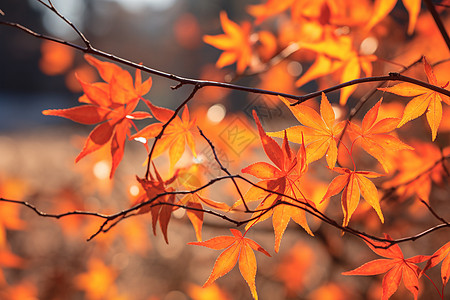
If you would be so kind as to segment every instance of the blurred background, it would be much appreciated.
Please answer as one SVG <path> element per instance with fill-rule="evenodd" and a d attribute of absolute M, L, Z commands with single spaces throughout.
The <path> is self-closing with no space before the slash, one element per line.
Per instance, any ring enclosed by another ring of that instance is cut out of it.
<path fill-rule="evenodd" d="M 237 267 L 210 287 L 202 289 L 220 252 L 186 244 L 195 240 L 195 232 L 183 211 L 176 211 L 169 226 L 169 245 L 165 243 L 158 227 L 156 237 L 152 234 L 150 214 L 128 219 L 90 241 L 85 240 L 101 226 L 101 220 L 91 217 L 70 216 L 59 220 L 40 217 L 21 206 L 0 202 L 0 300 L 115 299 L 151 300 L 250 299 L 251 294 Z M 92 127 L 78 124 L 62 118 L 43 116 L 42 110 L 77 106 L 82 91 L 74 73 L 91 82 L 101 80 L 94 68 L 87 64 L 81 53 L 67 47 L 35 38 L 15 28 L 0 25 L 0 197 L 28 201 L 44 212 L 59 213 L 76 210 L 84 210 L 113 213 L 129 207 L 141 192 L 134 176 L 144 176 L 146 151 L 139 143 L 129 143 L 114 180 L 109 179 L 110 162 L 104 159 L 106 150 L 93 153 L 74 165 L 74 161 Z M 244 8 L 258 1 L 200 0 L 53 0 L 55 7 L 82 31 L 95 48 L 153 68 L 187 77 L 224 81 L 234 78 L 233 68 L 222 70 L 216 68 L 215 63 L 221 51 L 202 42 L 202 35 L 223 33 L 218 14 L 224 10 L 233 21 L 251 20 Z M 380 299 L 381 277 L 347 277 L 339 274 L 377 257 L 359 240 L 348 236 L 341 237 L 340 232 L 311 219 L 309 224 L 317 236 L 311 239 L 296 223 L 288 227 L 279 254 L 269 258 L 257 253 L 258 269 L 256 283 L 260 299 Z M 258 150 L 260 142 L 249 115 L 254 107 L 265 113 L 261 119 L 265 128 L 279 129 L 295 122 L 287 109 L 272 99 L 218 89 L 206 89 L 199 92 L 189 109 L 223 151 L 219 156 L 233 174 L 254 161 L 268 159 Z M 439 38 L 429 35 L 430 23 L 427 14 L 413 37 L 405 37 L 398 24 L 406 25 L 408 17 L 403 8 L 398 5 L 386 23 L 392 31 L 378 30 L 375 35 L 389 44 L 379 56 L 399 59 L 405 65 L 432 48 L 443 46 Z M 71 28 L 36 0 L 1 0 L 0 9 L 6 14 L 0 19 L 22 24 L 36 32 L 51 35 L 82 46 L 81 41 Z M 293 82 L 302 72 L 302 63 L 284 64 L 270 75 L 236 78 L 239 84 L 300 93 Z M 429 212 L 419 205 L 412 205 L 387 203 L 404 214 L 386 224 L 400 236 L 419 231 L 430 223 Z M 187 86 L 174 91 L 169 87 L 175 83 L 152 75 L 153 85 L 148 97 L 154 104 L 174 109 L 191 92 Z M 375 214 L 363 205 L 352 219 L 363 229 L 379 235 L 383 230 Z M 228 149 L 221 135 L 231 124 L 245 130 L 248 143 L 241 149 Z M 273 255 L 273 228 L 267 220 L 249 235 Z M 227 223 L 212 217 L 205 217 L 203 239 L 230 234 Z M 218 185 L 204 196 L 231 204 L 236 200 L 229 183 Z M 449 238 L 443 231 L 420 239 L 421 254 L 434 252 L 441 241 Z M 204 140 L 197 150 L 203 160 L 211 164 L 207 174 L 199 175 L 209 178 L 221 175 Z M 416 36 L 432 38 L 437 43 L 419 43 L 421 48 L 412 55 L 408 47 L 398 48 L 394 41 L 418 46 Z M 312 197 L 321 198 L 327 187 L 324 183 L 307 178 Z M 437 294 L 428 283 L 421 289 L 424 299 L 436 299 Z M 156 161 L 163 175 L 168 175 L 168 157 L 161 157 Z M 401 245 L 406 257 L 417 255 L 413 243 Z M 412 297 L 402 285 L 392 299 Z M 375 65 L 375 73 L 386 73 L 398 67 Z M 310 91 L 330 81 L 306 85 L 301 92 Z M 441 200 L 449 194 L 445 187 L 433 196 Z M 318 177 L 328 182 L 334 175 L 318 173 Z M 439 279 L 439 269 L 430 271 L 430 277 Z M 340 213 L 339 200 L 329 206 Z M 338 96 L 330 95 L 331 102 L 337 102 Z M 192 158 L 187 155 L 180 165 Z M 356 97 L 367 90 L 357 90 Z M 412 221 L 408 213 L 416 213 Z M 440 201 L 444 211 L 447 203 Z"/>

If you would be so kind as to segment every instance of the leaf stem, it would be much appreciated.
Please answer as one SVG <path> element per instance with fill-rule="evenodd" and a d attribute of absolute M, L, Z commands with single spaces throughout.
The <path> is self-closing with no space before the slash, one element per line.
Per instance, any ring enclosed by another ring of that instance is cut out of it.
<path fill-rule="evenodd" d="M 443 300 L 444 300 L 443 296 L 443 292 L 441 295 L 441 293 L 432 279 L 425 273 L 422 274 L 425 275 L 431 282 L 439 295 L 439 297 Z"/>

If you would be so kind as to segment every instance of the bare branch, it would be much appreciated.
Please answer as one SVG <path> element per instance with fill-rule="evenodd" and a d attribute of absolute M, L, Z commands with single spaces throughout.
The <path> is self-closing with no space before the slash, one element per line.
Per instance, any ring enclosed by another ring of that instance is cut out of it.
<path fill-rule="evenodd" d="M 436 218 L 440 221 L 448 225 L 450 225 L 446 220 L 438 215 L 431 207 L 427 202 L 422 199 L 419 200 L 425 205 L 435 218 Z"/>
<path fill-rule="evenodd" d="M 84 43 L 86 47 L 86 49 L 88 49 L 92 48 L 89 41 L 87 39 L 81 31 L 69 20 L 56 9 L 51 0 L 48 0 L 48 4 L 41 0 L 38 0 L 38 2 L 39 2 L 45 6 L 53 12 L 67 24 L 73 29 L 82 40 Z"/>
<path fill-rule="evenodd" d="M 148 67 L 142 65 L 94 48 L 91 44 L 81 33 L 78 29 L 75 30 L 76 26 L 71 23 L 73 27 L 75 31 L 80 33 L 83 40 L 86 44 L 85 48 L 54 37 L 39 34 L 28 28 L 20 24 L 4 21 L 0 21 L 0 25 L 5 25 L 17 28 L 37 38 L 49 40 L 74 48 L 83 52 L 96 55 L 140 70 L 147 73 L 179 82 L 174 88 L 178 88 L 184 85 L 195 85 L 198 89 L 209 86 L 212 87 L 218 87 L 252 93 L 278 96 L 282 96 L 296 101 L 293 105 L 300 104 L 307 100 L 322 95 L 320 94 L 339 90 L 345 87 L 369 82 L 392 81 L 401 81 L 413 83 L 446 95 L 450 97 L 450 91 L 419 80 L 396 73 L 391 73 L 386 76 L 378 76 L 362 78 L 349 81 L 323 90 L 300 96 L 291 94 L 237 85 L 229 83 L 195 79 L 183 77 Z M 70 21 L 58 13 L 58 14 L 66 23 Z M 54 6 L 52 11 L 55 11 Z M 42 1 L 38 0 L 45 5 Z"/>
<path fill-rule="evenodd" d="M 440 17 L 434 5 L 431 0 L 424 0 L 424 2 L 432 16 L 438 28 L 440 33 L 444 40 L 450 52 L 450 38 Z"/>
<path fill-rule="evenodd" d="M 305 101 L 312 98 L 320 96 L 323 93 L 328 93 L 334 91 L 339 90 L 346 87 L 363 83 L 373 82 L 398 81 L 407 82 L 424 87 L 431 90 L 438 92 L 445 95 L 450 96 L 450 91 L 445 89 L 414 78 L 402 75 L 396 72 L 390 72 L 389 75 L 380 76 L 376 76 L 361 78 L 342 83 L 329 88 L 318 91 L 301 96 L 297 96 L 298 101 L 290 105 L 293 106 L 300 104 Z"/>
<path fill-rule="evenodd" d="M 210 147 L 212 151 L 216 162 L 217 162 L 221 169 L 223 171 L 229 176 L 231 176 L 231 173 L 227 170 L 229 169 L 225 168 L 219 159 L 215 150 L 215 148 L 211 141 L 206 137 L 199 127 L 198 128 L 199 132 L 202 137 L 206 140 Z M 246 211 L 250 211 L 248 206 L 241 191 L 233 177 L 231 177 L 231 179 L 237 191 L 243 202 Z"/>

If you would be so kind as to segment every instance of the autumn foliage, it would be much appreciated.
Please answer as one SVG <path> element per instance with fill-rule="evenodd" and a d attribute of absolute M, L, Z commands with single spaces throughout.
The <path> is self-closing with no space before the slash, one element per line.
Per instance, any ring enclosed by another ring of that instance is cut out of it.
<path fill-rule="evenodd" d="M 147 219 L 154 235 L 171 244 L 171 223 L 184 217 L 192 226 L 189 245 L 221 250 L 202 289 L 192 283 L 186 291 L 192 299 L 226 299 L 234 297 L 216 286 L 237 264 L 253 298 L 258 300 L 257 258 L 266 261 L 273 244 L 275 253 L 289 258 L 277 263 L 276 279 L 285 287 L 287 297 L 309 297 L 313 299 L 361 299 L 373 296 L 390 299 L 402 284 L 414 299 L 446 298 L 450 273 L 449 202 L 450 119 L 448 34 L 435 23 L 446 21 L 448 1 L 442 1 L 439 12 L 431 1 L 402 1 L 404 7 L 394 8 L 397 1 L 382 0 L 366 1 L 341 0 L 337 1 L 269 0 L 246 6 L 247 18 L 243 22 L 233 21 L 225 10 L 219 13 L 220 27 L 204 33 L 203 40 L 208 50 L 216 49 L 216 68 L 225 70 L 234 82 L 200 80 L 180 77 L 114 56 L 93 48 L 85 37 L 77 31 L 84 46 L 84 60 L 97 71 L 102 81 L 85 81 L 81 73 L 75 76 L 82 91 L 77 106 L 61 109 L 45 109 L 43 115 L 61 117 L 86 125 L 95 125 L 81 144 L 81 151 L 74 159 L 78 165 L 93 159 L 95 166 L 106 166 L 108 177 L 103 179 L 117 187 L 124 183 L 112 180 L 120 173 L 129 172 L 121 164 L 127 157 L 126 147 L 139 147 L 139 174 L 131 174 L 133 191 L 124 205 L 87 209 L 67 189 L 59 194 L 71 201 L 59 203 L 64 214 L 44 214 L 19 193 L 8 193 L 6 183 L 0 181 L 0 284 L 6 292 L 29 284 L 8 285 L 2 268 L 24 268 L 24 260 L 11 251 L 5 232 L 26 230 L 27 222 L 19 217 L 19 203 L 44 217 L 59 218 L 64 232 L 87 224 L 82 233 L 94 242 L 98 239 L 105 249 L 113 245 L 115 236 L 124 239 L 128 251 L 143 254 L 150 246 L 138 220 Z M 335 279 L 308 287 L 307 280 L 296 272 L 315 274 L 313 261 L 321 261 L 320 254 L 299 242 L 285 241 L 289 227 L 296 231 L 298 240 L 319 240 L 343 275 L 385 275 L 374 280 L 379 292 L 358 292 Z M 74 287 L 84 292 L 86 299 L 132 299 L 113 285 L 120 273 L 99 257 L 90 258 L 86 271 L 73 276 Z M 444 42 L 429 49 L 389 55 L 389 29 L 400 25 L 404 39 L 400 46 L 405 50 L 414 42 L 426 43 L 425 27 Z M 172 90 L 187 86 L 192 90 L 172 108 L 153 96 L 152 77 L 162 77 L 176 82 Z M 53 65 L 64 52 L 71 47 L 56 39 L 58 47 L 45 46 L 45 56 L 41 62 L 50 73 L 61 73 L 67 68 L 68 58 L 62 59 L 63 69 Z M 244 91 L 248 97 L 242 111 L 226 111 L 220 103 L 223 90 Z M 383 257 L 355 265 L 359 252 Z M 392 11 L 403 14 L 409 24 L 393 24 Z M 404 246 L 415 255 L 406 259 L 400 247 Z M 238 85 L 241 78 L 249 79 L 255 86 Z M 442 234 L 436 243 L 426 244 L 434 234 Z M 214 100 L 203 101 L 202 93 L 207 91 Z M 50 2 L 43 5 L 57 13 L 57 8 Z M 31 287 L 24 290 L 33 296 L 38 292 Z M 213 223 L 221 232 L 206 230 Z M 262 231 L 271 238 L 258 241 Z M 134 68 L 134 78 L 124 65 Z M 440 282 L 435 274 L 440 265 Z M 275 90 L 273 86 L 284 86 L 284 90 Z M 295 221 L 302 229 L 291 226 Z M 71 218 L 72 224 L 62 222 Z"/>

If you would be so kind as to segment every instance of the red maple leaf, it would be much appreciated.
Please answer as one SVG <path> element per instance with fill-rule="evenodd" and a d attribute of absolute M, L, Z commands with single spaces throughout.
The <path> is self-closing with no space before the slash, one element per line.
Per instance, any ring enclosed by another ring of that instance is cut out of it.
<path fill-rule="evenodd" d="M 439 249 L 434 253 L 428 261 L 427 264 L 420 274 L 421 277 L 422 273 L 438 264 L 442 261 L 441 273 L 441 277 L 443 285 L 443 287 L 448 283 L 450 276 L 450 242 L 448 242 L 445 244 Z"/>
<path fill-rule="evenodd" d="M 342 275 L 375 275 L 385 273 L 382 284 L 382 300 L 386 300 L 396 292 L 402 278 L 406 288 L 414 295 L 414 299 L 417 299 L 419 288 L 418 280 L 421 269 L 415 264 L 423 262 L 431 257 L 420 255 L 405 259 L 401 250 L 397 244 L 391 245 L 387 242 L 370 241 L 371 242 L 378 247 L 375 247 L 366 241 L 366 243 L 373 252 L 388 259 L 379 259 L 371 261 L 351 271 L 343 272 Z M 390 236 L 385 233 L 385 238 L 391 240 Z M 385 249 L 379 247 L 389 247 Z"/>
<path fill-rule="evenodd" d="M 110 145 L 112 158 L 112 162 L 110 178 L 112 178 L 117 167 L 123 157 L 125 142 L 130 134 L 130 127 L 134 125 L 133 120 L 138 119 L 151 118 L 150 114 L 146 112 L 133 112 L 142 96 L 149 92 L 152 84 L 151 77 L 142 83 L 140 70 L 136 70 L 136 79 L 133 86 L 133 80 L 130 74 L 115 64 L 98 60 L 93 57 L 86 55 L 85 59 L 98 70 L 101 76 L 106 82 L 87 83 L 78 78 L 79 81 L 82 86 L 84 93 L 79 99 L 79 102 L 87 104 L 67 109 L 47 110 L 43 110 L 43 114 L 63 117 L 79 123 L 90 125 L 100 123 L 89 135 L 81 152 L 77 157 L 75 161 L 77 162 L 85 156 L 107 145 Z"/>
<path fill-rule="evenodd" d="M 138 197 L 133 205 L 133 207 L 147 201 L 149 201 L 138 210 L 138 214 L 142 214 L 151 212 L 153 233 L 156 235 L 156 225 L 158 221 L 166 243 L 168 243 L 167 231 L 169 222 L 174 208 L 173 204 L 175 203 L 175 194 L 166 194 L 174 191 L 173 187 L 167 187 L 178 177 L 178 173 L 165 181 L 162 178 L 154 165 L 155 175 L 154 177 L 150 172 L 150 180 L 137 177 L 138 182 L 140 183 L 145 192 L 145 193 Z"/>
<path fill-rule="evenodd" d="M 315 207 L 314 203 L 306 199 L 300 189 L 298 179 L 307 171 L 306 154 L 304 144 L 302 144 L 296 156 L 289 145 L 286 133 L 281 147 L 270 137 L 265 132 L 254 110 L 253 115 L 258 128 L 263 148 L 266 154 L 275 166 L 265 162 L 257 162 L 243 169 L 242 172 L 264 180 L 257 183 L 257 185 L 266 189 L 264 190 L 255 186 L 251 187 L 244 196 L 246 203 L 256 201 L 262 199 L 255 212 L 252 217 L 257 217 L 246 225 L 246 229 L 261 221 L 265 220 L 271 216 L 275 233 L 275 251 L 278 252 L 281 240 L 284 232 L 291 218 L 302 227 L 311 235 L 313 235 L 307 223 L 305 212 L 301 207 L 305 208 L 307 205 Z M 296 200 L 277 194 L 266 191 L 267 190 L 277 192 L 296 199 Z M 274 206 L 279 201 L 284 201 L 293 205 L 282 204 Z M 235 203 L 233 207 L 242 204 L 242 199 Z"/>

